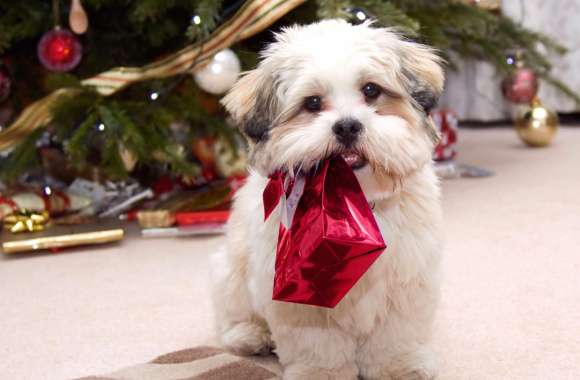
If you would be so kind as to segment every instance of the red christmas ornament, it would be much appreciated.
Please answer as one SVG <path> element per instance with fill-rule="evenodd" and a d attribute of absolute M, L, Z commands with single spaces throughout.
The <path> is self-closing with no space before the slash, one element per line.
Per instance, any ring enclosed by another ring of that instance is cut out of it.
<path fill-rule="evenodd" d="M 502 81 L 502 91 L 504 96 L 510 101 L 516 103 L 530 103 L 537 93 L 538 89 L 538 82 L 536 74 L 532 69 L 520 67 Z"/>
<path fill-rule="evenodd" d="M 0 63 L 0 103 L 7 99 L 10 96 L 12 84 L 12 80 L 6 67 Z"/>
<path fill-rule="evenodd" d="M 37 52 L 39 59 L 46 69 L 53 71 L 57 71 L 64 72 L 72 70 L 79 64 L 82 57 L 82 46 L 75 36 L 67 30 L 56 28 L 44 34 L 39 43 L 37 48 Z"/>
<path fill-rule="evenodd" d="M 386 246 L 367 200 L 351 168 L 342 157 L 338 156 L 324 161 L 317 171 L 309 175 L 298 175 L 293 180 L 280 173 L 272 175 L 263 195 L 265 218 L 268 218 L 277 205 L 280 209 L 280 223 L 276 255 L 273 299 L 277 300 L 332 308 L 336 306 L 383 252 Z"/>
<path fill-rule="evenodd" d="M 433 111 L 430 115 L 439 132 L 441 138 L 438 145 L 435 148 L 433 158 L 436 161 L 444 161 L 453 159 L 457 153 L 457 144 L 458 122 L 457 114 L 449 110 Z"/>

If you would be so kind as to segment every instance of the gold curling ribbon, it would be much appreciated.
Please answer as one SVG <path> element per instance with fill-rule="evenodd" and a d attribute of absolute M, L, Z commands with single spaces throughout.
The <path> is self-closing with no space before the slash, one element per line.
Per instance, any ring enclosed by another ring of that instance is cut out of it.
<path fill-rule="evenodd" d="M 109 96 L 134 83 L 151 79 L 169 77 L 189 71 L 195 72 L 207 64 L 207 60 L 218 52 L 265 29 L 287 13 L 304 2 L 306 0 L 248 0 L 232 19 L 214 31 L 207 41 L 190 45 L 169 56 L 142 67 L 117 67 L 82 81 L 83 86 L 93 87 L 100 95 Z M 51 120 L 50 108 L 56 103 L 61 96 L 72 96 L 80 91 L 75 88 L 62 88 L 29 105 L 12 125 L 0 132 L 0 152 L 12 147 L 36 129 L 47 125 Z"/>
<path fill-rule="evenodd" d="M 39 212 L 24 210 L 19 210 L 5 217 L 4 220 L 4 228 L 13 233 L 28 232 L 35 232 L 44 230 L 49 220 L 49 214 L 47 211 Z"/>

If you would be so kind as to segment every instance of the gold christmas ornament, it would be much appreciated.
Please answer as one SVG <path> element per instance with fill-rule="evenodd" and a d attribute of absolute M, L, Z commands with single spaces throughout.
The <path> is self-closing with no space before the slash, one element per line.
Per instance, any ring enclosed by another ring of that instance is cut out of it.
<path fill-rule="evenodd" d="M 22 209 L 13 213 L 13 214 L 6 216 L 4 220 L 4 228 L 12 233 L 27 232 L 35 232 L 44 230 L 49 220 L 49 214 L 47 211 L 39 212 L 30 211 Z"/>
<path fill-rule="evenodd" d="M 516 112 L 515 121 L 515 128 L 520 138 L 528 145 L 534 147 L 542 147 L 550 144 L 557 132 L 559 123 L 556 113 L 543 105 L 537 97 L 532 100 L 531 105 L 523 107 Z"/>
<path fill-rule="evenodd" d="M 77 34 L 83 34 L 87 31 L 88 27 L 88 18 L 86 12 L 83 7 L 80 0 L 72 0 L 70 8 L 69 21 L 69 25 L 72 31 Z"/>

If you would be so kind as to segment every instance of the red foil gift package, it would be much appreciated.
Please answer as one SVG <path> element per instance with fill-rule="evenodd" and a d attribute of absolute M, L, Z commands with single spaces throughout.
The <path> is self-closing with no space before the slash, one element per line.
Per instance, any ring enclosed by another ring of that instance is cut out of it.
<path fill-rule="evenodd" d="M 283 173 L 276 173 L 271 176 L 263 194 L 265 215 L 266 220 L 279 203 L 281 210 L 281 217 L 276 255 L 273 299 L 283 301 L 333 308 L 339 303 L 385 249 L 386 246 L 367 200 L 351 168 L 340 155 L 324 161 L 316 170 L 309 174 L 298 174 L 293 179 Z"/>

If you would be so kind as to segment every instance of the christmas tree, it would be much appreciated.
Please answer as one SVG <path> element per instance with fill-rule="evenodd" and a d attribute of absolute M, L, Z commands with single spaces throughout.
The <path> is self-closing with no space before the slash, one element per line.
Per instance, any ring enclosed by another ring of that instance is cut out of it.
<path fill-rule="evenodd" d="M 513 69 L 505 55 L 515 50 L 536 74 L 578 101 L 578 96 L 550 74 L 549 53 L 565 54 L 565 48 L 542 34 L 524 28 L 495 10 L 486 9 L 469 2 L 442 0 L 367 0 L 265 1 L 173 0 L 81 0 L 48 2 L 44 0 L 0 0 L 0 126 L 0 172 L 4 180 L 17 180 L 22 174 L 52 167 L 52 174 L 66 167 L 74 168 L 79 175 L 90 169 L 97 169 L 110 179 L 132 177 L 143 180 L 165 175 L 188 178 L 227 176 L 228 170 L 208 174 L 207 162 L 220 155 L 229 157 L 234 163 L 242 151 L 243 142 L 219 105 L 219 98 L 232 84 L 241 70 L 251 70 L 256 64 L 258 51 L 272 40 L 272 31 L 293 23 L 308 23 L 324 18 L 343 18 L 355 23 L 374 18 L 376 25 L 397 27 L 405 36 L 437 47 L 452 69 L 457 58 L 473 58 L 491 62 L 502 75 Z M 217 41 L 230 28 L 229 39 Z M 216 45 L 222 52 L 212 51 Z"/>

